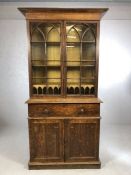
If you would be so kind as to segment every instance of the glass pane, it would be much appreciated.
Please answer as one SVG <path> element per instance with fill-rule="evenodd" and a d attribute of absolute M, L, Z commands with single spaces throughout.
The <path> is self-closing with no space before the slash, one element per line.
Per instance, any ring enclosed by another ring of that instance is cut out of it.
<path fill-rule="evenodd" d="M 96 54 L 96 48 L 95 43 L 82 43 L 82 59 L 85 60 L 95 60 Z"/>
<path fill-rule="evenodd" d="M 56 46 L 57 45 L 48 45 L 47 48 L 47 60 L 53 60 L 51 61 L 55 60 L 59 60 L 60 62 L 60 55 L 61 57 L 60 50 L 60 45 Z"/>
<path fill-rule="evenodd" d="M 80 37 L 78 32 L 75 27 L 76 26 L 68 25 L 66 29 L 67 31 L 67 42 L 80 42 Z"/>
<path fill-rule="evenodd" d="M 71 60 L 73 61 L 67 61 L 67 67 L 73 67 L 71 68 L 75 67 L 73 68 L 80 66 L 80 61 L 75 61 Z M 73 70 L 72 69 L 72 71 L 73 71 Z"/>
<path fill-rule="evenodd" d="M 80 54 L 81 50 L 80 39 L 80 32 L 78 28 L 77 29 L 75 25 L 67 25 L 66 29 L 67 31 L 67 42 L 68 42 L 66 46 L 67 56 L 67 94 L 71 94 L 71 95 L 75 94 L 79 94 L 80 80 Z"/>
<path fill-rule="evenodd" d="M 41 32 L 36 28 L 35 30 L 34 28 L 34 32 L 33 30 L 31 41 L 34 42 L 40 42 L 44 41 L 44 39 Z"/>
<path fill-rule="evenodd" d="M 57 79 L 53 78 L 51 79 L 47 79 L 47 82 L 48 86 L 52 86 L 52 88 L 56 86 L 56 85 L 59 86 L 60 86 L 60 81 L 61 83 L 60 79 L 55 78 Z"/>
<path fill-rule="evenodd" d="M 83 78 L 87 80 L 91 80 L 95 78 L 95 66 L 91 65 L 93 66 L 82 66 L 81 69 L 81 78 Z"/>
<path fill-rule="evenodd" d="M 57 66 L 56 67 L 61 65 L 61 64 L 60 60 L 48 60 L 47 62 L 47 66 L 55 66 L 53 67 Z"/>
<path fill-rule="evenodd" d="M 67 79 L 75 79 L 73 80 L 78 79 L 80 78 L 80 67 L 75 67 L 71 68 L 73 67 L 68 67 L 67 70 Z"/>
<path fill-rule="evenodd" d="M 32 33 L 31 35 L 32 41 L 41 41 L 45 40 L 43 41 L 54 42 L 60 42 L 60 24 L 43 23 L 31 23 L 31 29 Z"/>
<path fill-rule="evenodd" d="M 44 34 L 47 42 L 60 42 L 60 26 L 61 25 L 57 24 L 43 23 L 39 25 L 39 27 Z"/>
<path fill-rule="evenodd" d="M 45 79 L 44 79 L 46 76 L 46 70 L 42 68 L 44 67 L 33 67 L 32 70 L 33 68 L 32 74 L 33 84 L 41 84 L 46 83 Z"/>
<path fill-rule="evenodd" d="M 31 35 L 32 40 L 31 40 L 32 60 L 32 82 L 33 86 L 32 88 L 33 94 L 42 95 L 59 95 L 61 92 L 61 59 L 60 32 L 60 24 L 46 23 L 39 23 L 35 22 L 37 23 L 31 23 L 31 31 L 32 31 Z"/>
<path fill-rule="evenodd" d="M 95 93 L 95 74 L 96 68 L 95 70 L 96 60 L 96 43 L 95 39 L 96 35 L 96 24 L 88 23 L 90 24 L 82 23 L 75 24 L 71 23 L 73 24 L 67 24 L 66 31 L 67 33 L 66 54 L 67 76 L 67 94 L 84 95 L 91 95 Z"/>
<path fill-rule="evenodd" d="M 47 79 L 47 93 L 50 94 L 55 94 L 56 95 L 61 93 L 61 79 L 57 78 L 49 78 L 51 79 Z"/>
<path fill-rule="evenodd" d="M 81 60 L 81 66 L 82 66 L 95 67 L 96 61 L 94 60 Z"/>
<path fill-rule="evenodd" d="M 47 75 L 47 88 L 48 92 L 46 93 L 51 94 L 60 94 L 61 92 L 61 71 L 60 67 L 55 67 L 49 68 L 48 66 Z"/>
<path fill-rule="evenodd" d="M 58 67 L 51 67 L 53 68 L 48 67 L 47 70 L 47 78 L 53 78 L 51 79 L 55 78 L 59 78 L 60 80 L 61 76 L 61 71 L 60 67 L 56 68 Z M 55 81 L 55 80 L 54 79 L 54 81 Z"/>
<path fill-rule="evenodd" d="M 70 94 L 75 94 L 75 92 L 77 92 L 78 95 L 78 90 L 77 89 L 79 89 L 80 85 L 80 67 L 78 66 L 79 67 L 73 66 L 75 67 L 70 66 L 72 67 L 67 67 L 67 93 Z M 75 90 L 76 88 L 76 91 Z"/>
<path fill-rule="evenodd" d="M 81 70 L 81 89 L 83 89 L 82 95 L 83 93 L 83 95 L 86 94 L 91 95 L 95 93 L 95 90 L 93 90 L 95 82 L 95 66 L 93 65 L 91 66 L 85 66 L 83 67 L 82 65 Z"/>
<path fill-rule="evenodd" d="M 50 42 L 60 42 L 60 27 L 55 25 L 55 26 L 52 27 L 49 31 L 47 37 L 47 41 Z"/>
<path fill-rule="evenodd" d="M 67 61 L 73 61 L 71 62 L 76 61 L 80 61 L 80 44 L 77 46 L 73 44 L 67 44 L 66 48 L 67 52 Z"/>
<path fill-rule="evenodd" d="M 93 31 L 89 28 L 87 28 L 87 29 L 83 35 L 83 41 L 86 41 L 95 42 L 95 37 Z"/>
<path fill-rule="evenodd" d="M 42 60 L 40 59 L 44 58 L 44 56 L 45 50 L 43 45 L 38 43 L 39 44 L 32 44 L 31 50 L 32 52 L 31 51 L 32 55 L 32 60 Z"/>

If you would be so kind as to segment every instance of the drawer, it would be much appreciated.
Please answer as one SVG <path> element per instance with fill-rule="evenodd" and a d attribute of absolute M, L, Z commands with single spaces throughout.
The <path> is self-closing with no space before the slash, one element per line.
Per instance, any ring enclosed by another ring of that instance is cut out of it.
<path fill-rule="evenodd" d="M 99 116 L 100 114 L 100 104 L 29 104 L 28 108 L 29 116 L 30 117 L 54 117 L 52 116 L 56 117 L 60 116 L 61 117 L 77 117 L 82 116 L 89 117 L 93 116 L 91 117 Z"/>

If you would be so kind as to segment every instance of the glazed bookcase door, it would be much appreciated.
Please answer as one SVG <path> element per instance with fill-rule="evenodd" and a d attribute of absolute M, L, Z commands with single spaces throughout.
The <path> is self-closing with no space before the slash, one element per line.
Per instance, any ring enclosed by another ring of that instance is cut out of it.
<path fill-rule="evenodd" d="M 56 22 L 30 22 L 30 30 L 31 52 L 31 91 L 34 96 L 44 96 L 42 95 L 51 96 L 95 96 L 97 93 L 97 58 L 96 60 L 97 54 L 97 23 L 93 22 L 83 22 L 79 21 L 78 23 L 62 21 L 58 23 Z"/>
<path fill-rule="evenodd" d="M 96 42 L 97 28 L 97 24 L 95 23 L 84 23 L 78 22 L 80 23 L 67 23 L 66 26 L 66 72 L 67 72 L 66 76 L 67 86 L 66 84 L 67 95 L 95 95 L 96 89 Z"/>
<path fill-rule="evenodd" d="M 61 68 L 62 70 L 61 61 L 61 25 L 60 23 L 42 22 L 40 23 L 36 22 L 32 22 L 31 24 L 30 22 L 30 26 L 31 49 L 31 67 L 32 73 L 31 73 L 32 94 L 35 95 L 60 95 L 61 93 Z"/>

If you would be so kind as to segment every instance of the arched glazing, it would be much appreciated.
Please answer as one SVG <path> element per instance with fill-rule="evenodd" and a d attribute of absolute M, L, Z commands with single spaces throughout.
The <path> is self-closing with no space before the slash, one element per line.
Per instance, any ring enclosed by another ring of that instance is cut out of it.
<path fill-rule="evenodd" d="M 59 89 L 61 85 L 61 68 L 60 70 L 61 64 L 61 60 L 60 62 L 61 56 L 61 49 L 60 44 L 61 40 L 60 31 L 60 24 L 54 23 L 45 23 L 43 22 L 39 23 L 35 22 L 31 24 L 31 48 L 32 68 L 32 73 L 33 77 L 32 78 L 32 82 L 34 86 L 36 85 L 40 87 L 38 88 L 37 89 L 37 94 L 49 94 L 47 95 L 55 94 L 53 87 L 57 85 L 58 90 L 57 94 L 61 94 Z M 33 94 L 36 94 L 36 92 L 33 87 L 33 90 L 32 88 Z M 41 87 L 42 85 L 42 89 L 41 91 Z"/>
<path fill-rule="evenodd" d="M 67 75 L 67 94 L 86 95 L 94 94 L 95 93 L 95 71 L 96 71 L 95 67 L 96 61 L 95 63 L 96 57 L 96 39 L 97 35 L 96 28 L 96 24 L 90 23 L 76 23 L 78 24 L 69 23 L 66 27 L 66 55 Z M 75 89 L 70 91 L 70 87 L 71 88 Z M 91 90 L 92 85 L 93 87 Z"/>
<path fill-rule="evenodd" d="M 96 51 L 97 39 L 96 41 L 97 33 L 97 24 L 91 22 L 87 23 L 78 21 L 77 23 L 73 22 L 66 23 L 66 31 L 64 28 L 64 22 L 60 23 L 44 22 L 31 22 L 31 29 L 30 36 L 31 40 L 32 78 L 32 93 L 35 95 L 61 95 L 61 93 L 69 95 L 82 95 L 80 96 L 89 95 L 94 95 L 96 91 Z M 62 85 L 62 80 L 64 82 Z"/>

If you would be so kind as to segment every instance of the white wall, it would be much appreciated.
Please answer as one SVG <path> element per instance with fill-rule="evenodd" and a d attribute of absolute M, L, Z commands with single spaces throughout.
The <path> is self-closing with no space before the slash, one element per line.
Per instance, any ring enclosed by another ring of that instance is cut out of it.
<path fill-rule="evenodd" d="M 99 94 L 100 98 L 105 102 L 102 104 L 101 113 L 102 117 L 103 115 L 103 122 L 110 123 L 131 123 L 131 20 L 103 20 L 101 23 L 101 30 L 100 51 L 99 80 Z"/>
<path fill-rule="evenodd" d="M 54 2 L 50 3 L 0 3 L 0 73 L 1 77 L 0 86 L 0 127 L 8 126 L 13 127 L 23 127 L 27 126 L 27 106 L 23 103 L 29 98 L 28 87 L 28 74 L 27 51 L 27 41 L 26 24 L 23 16 L 17 11 L 17 7 L 21 7 L 25 6 L 32 7 L 30 6 L 53 7 L 109 7 L 109 10 L 101 22 L 100 52 L 100 56 L 99 89 L 99 96 L 104 102 L 101 106 L 101 112 L 102 120 L 103 124 L 118 124 L 131 123 L 131 116 L 130 118 L 131 110 L 131 4 L 101 3 L 61 3 Z"/>
<path fill-rule="evenodd" d="M 27 117 L 27 106 L 23 103 L 27 100 L 28 96 L 28 72 L 27 67 L 28 69 L 27 54 L 27 46 L 26 25 L 25 21 L 21 20 L 15 20 L 11 19 L 13 20 L 0 20 L 0 76 L 1 74 L 0 83 L 0 127 L 4 126 L 2 125 L 8 125 L 17 126 L 17 122 L 18 124 L 25 122 L 25 121 Z"/>

